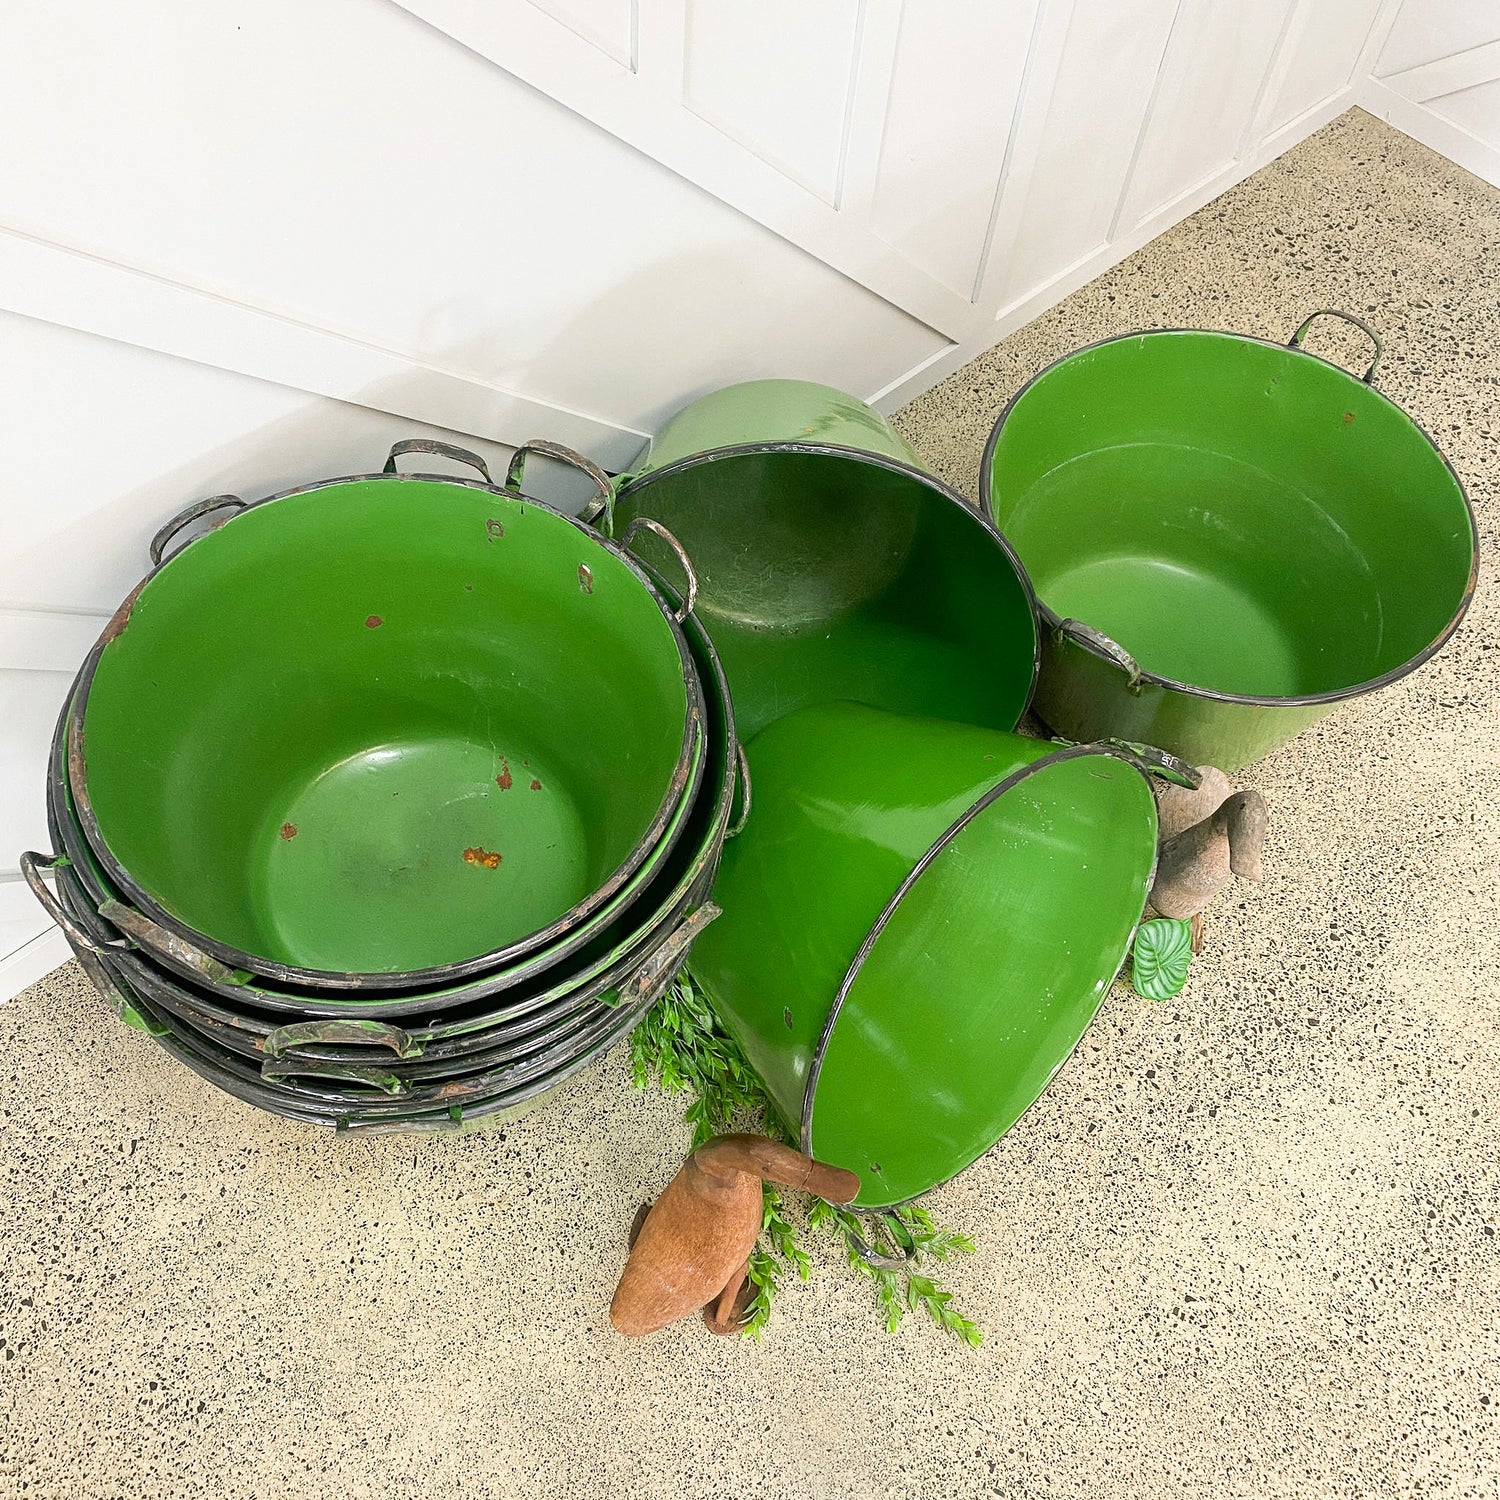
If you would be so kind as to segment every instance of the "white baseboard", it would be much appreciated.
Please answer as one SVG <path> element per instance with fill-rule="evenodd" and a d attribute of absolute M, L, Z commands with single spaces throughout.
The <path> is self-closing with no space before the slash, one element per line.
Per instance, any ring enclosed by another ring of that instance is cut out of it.
<path fill-rule="evenodd" d="M 1339 91 L 1261 141 L 1242 156 L 1052 278 L 1001 309 L 992 325 L 970 340 L 954 345 L 916 366 L 867 399 L 879 409 L 888 413 L 911 401 L 1121 261 L 1342 114 L 1359 101 L 1352 86 Z"/>
<path fill-rule="evenodd" d="M 1360 107 L 1492 185 L 1500 186 L 1500 148 L 1484 140 L 1437 114 L 1426 105 L 1407 98 L 1378 79 L 1368 77 L 1358 90 L 1356 102 Z"/>
<path fill-rule="evenodd" d="M 7 1002 L 70 960 L 72 954 L 60 930 L 51 927 L 0 961 L 0 1003 Z"/>

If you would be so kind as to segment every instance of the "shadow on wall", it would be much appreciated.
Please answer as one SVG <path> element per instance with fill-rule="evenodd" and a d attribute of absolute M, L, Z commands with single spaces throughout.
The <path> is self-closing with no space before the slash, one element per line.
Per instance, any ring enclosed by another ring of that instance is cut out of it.
<path fill-rule="evenodd" d="M 579 308 L 551 338 L 538 356 L 504 371 L 503 382 L 541 401 L 603 414 L 648 433 L 658 431 L 679 409 L 699 396 L 726 385 L 757 378 L 797 378 L 837 385 L 847 383 L 847 365 L 838 348 L 818 348 L 829 330 L 818 299 L 788 288 L 784 300 L 724 307 L 723 323 L 756 329 L 794 327 L 809 330 L 785 355 L 776 349 L 717 337 L 702 321 L 701 307 L 721 288 L 740 288 L 744 271 L 726 251 L 704 248 L 690 254 L 670 255 L 641 268 L 604 295 Z M 655 350 L 677 351 L 673 372 L 665 372 L 656 362 Z M 443 359 L 462 363 L 465 350 L 448 350 Z"/>
<path fill-rule="evenodd" d="M 28 548 L 3 560 L 7 574 L 18 580 L 50 578 L 45 592 L 15 599 L 24 608 L 110 612 L 150 567 L 148 544 L 162 523 L 194 500 L 223 492 L 254 499 L 325 477 L 380 470 L 392 443 L 407 436 L 432 437 L 473 447 L 502 478 L 509 448 L 347 403 L 307 395 L 303 408 L 284 418 L 253 428 L 231 441 L 193 455 L 149 480 L 106 499 L 82 496 L 83 510 Z M 423 469 L 475 477 L 470 469 L 423 455 Z M 49 582 L 62 562 L 66 570 L 61 581 Z M 13 584 L 4 592 L 13 598 L 20 592 Z"/>
<path fill-rule="evenodd" d="M 427 365 L 367 385 L 352 401 L 327 398 L 144 350 L 126 349 L 126 373 L 138 390 L 153 390 L 156 362 L 168 361 L 177 375 L 160 377 L 163 401 L 192 386 L 184 371 L 198 371 L 217 388 L 204 400 L 202 427 L 233 432 L 235 406 L 293 408 L 216 445 L 192 452 L 193 422 L 184 423 L 184 455 L 119 493 L 99 495 L 99 468 L 78 488 L 50 477 L 37 490 L 52 525 L 0 561 L 0 601 L 31 608 L 109 612 L 145 571 L 148 540 L 164 520 L 195 499 L 224 491 L 255 498 L 327 477 L 379 469 L 392 442 L 407 436 L 429 436 L 477 449 L 500 481 L 511 444 L 556 433 L 510 430 L 506 395 L 464 382 L 464 376 L 525 394 L 525 398 L 650 432 L 696 396 L 738 380 L 783 376 L 839 384 L 840 351 L 822 346 L 827 333 L 818 297 L 803 283 L 788 284 L 785 301 L 726 309 L 722 326 L 796 327 L 808 331 L 785 359 L 763 340 L 748 352 L 738 341 L 716 340 L 700 324 L 704 305 L 745 278 L 728 248 L 713 245 L 661 258 L 574 312 L 536 355 L 508 363 L 495 353 L 509 343 L 525 348 L 534 328 L 482 328 L 456 340 L 464 309 L 448 304 L 430 310 L 420 347 L 407 352 Z M 168 458 L 176 441 L 159 413 L 137 398 L 113 409 L 58 408 L 56 430 L 38 435 L 58 445 L 84 428 L 102 449 L 116 444 L 136 458 L 132 478 L 149 471 L 153 456 Z M 592 493 L 587 481 L 556 464 L 531 462 L 525 489 L 547 503 L 575 512 Z M 454 425 L 441 427 L 391 414 L 390 408 L 452 409 Z M 686 351 L 669 369 L 652 351 Z M 462 474 L 466 470 L 424 458 L 423 467 Z"/>

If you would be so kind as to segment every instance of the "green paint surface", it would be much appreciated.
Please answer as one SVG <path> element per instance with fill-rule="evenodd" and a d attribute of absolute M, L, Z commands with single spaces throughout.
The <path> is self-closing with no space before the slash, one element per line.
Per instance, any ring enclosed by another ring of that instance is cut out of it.
<path fill-rule="evenodd" d="M 402 478 L 338 482 L 257 507 L 191 545 L 147 583 L 123 632 L 103 650 L 85 708 L 88 788 L 108 849 L 146 894 L 195 930 L 253 955 L 309 969 L 404 972 L 475 958 L 543 930 L 651 847 L 636 848 L 669 801 L 678 766 L 702 755 L 701 731 L 688 724 L 682 649 L 657 601 L 623 563 L 558 514 L 476 487 Z M 591 590 L 579 587 L 580 564 L 591 572 Z"/>

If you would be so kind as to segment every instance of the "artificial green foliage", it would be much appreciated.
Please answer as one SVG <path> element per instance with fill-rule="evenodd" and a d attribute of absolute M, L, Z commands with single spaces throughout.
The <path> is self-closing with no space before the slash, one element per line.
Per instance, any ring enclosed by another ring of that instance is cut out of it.
<path fill-rule="evenodd" d="M 975 1247 L 969 1237 L 936 1229 L 927 1211 L 915 1205 L 903 1205 L 877 1217 L 889 1242 L 888 1251 L 876 1251 L 869 1243 L 871 1224 L 844 1208 L 821 1201 L 815 1202 L 808 1221 L 812 1227 L 828 1226 L 843 1238 L 847 1262 L 859 1274 L 873 1282 L 888 1332 L 896 1332 L 907 1311 L 924 1310 L 935 1322 L 973 1348 L 983 1342 L 982 1329 L 951 1307 L 952 1294 L 918 1269 L 925 1256 L 943 1262 L 956 1253 L 971 1253 Z M 885 1263 L 891 1259 L 903 1262 L 899 1267 Z"/>
<path fill-rule="evenodd" d="M 687 1091 L 693 1096 L 683 1118 L 692 1126 L 693 1149 L 716 1135 L 736 1131 L 759 1133 L 796 1146 L 754 1070 L 684 972 L 668 989 L 632 1035 L 632 1069 L 637 1088 L 655 1078 L 667 1092 Z M 974 1348 L 983 1340 L 982 1330 L 951 1307 L 952 1295 L 921 1269 L 924 1262 L 940 1262 L 975 1249 L 968 1237 L 937 1229 L 926 1209 L 910 1204 L 875 1215 L 861 1215 L 815 1199 L 805 1226 L 830 1233 L 841 1240 L 849 1265 L 872 1283 L 888 1330 L 896 1331 L 907 1311 L 923 1311 L 940 1326 Z M 745 1332 L 757 1340 L 769 1319 L 781 1280 L 788 1269 L 804 1282 L 811 1277 L 811 1260 L 799 1241 L 799 1229 L 779 1188 L 765 1184 L 762 1233 L 749 1259 L 749 1278 L 755 1292 L 746 1312 Z"/>
<path fill-rule="evenodd" d="M 1191 923 L 1185 920 L 1159 918 L 1144 922 L 1138 928 L 1134 940 L 1132 966 L 1132 987 L 1143 997 L 1166 1001 L 1178 994 L 1185 984 L 1192 956 Z"/>

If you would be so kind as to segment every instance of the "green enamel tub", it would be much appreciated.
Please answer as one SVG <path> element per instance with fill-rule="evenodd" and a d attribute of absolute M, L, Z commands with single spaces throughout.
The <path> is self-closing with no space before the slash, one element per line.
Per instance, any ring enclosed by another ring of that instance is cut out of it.
<path fill-rule="evenodd" d="M 383 473 L 322 482 L 251 504 L 222 498 L 232 518 L 174 553 L 127 599 L 85 667 L 69 728 L 68 777 L 82 829 L 110 880 L 145 918 L 134 935 L 194 964 L 316 988 L 411 992 L 505 969 L 612 920 L 633 879 L 679 835 L 706 763 L 701 688 L 674 611 L 623 548 L 517 492 L 478 482 L 396 473 L 395 456 L 423 443 L 398 444 Z"/>
<path fill-rule="evenodd" d="M 1286 345 L 1228 332 L 1156 330 L 1105 340 L 1060 360 L 1030 381 L 1006 408 L 991 434 L 982 469 L 983 503 L 1025 564 L 1041 603 L 1042 663 L 1034 709 L 1052 729 L 1077 741 L 1116 736 L 1157 745 L 1191 762 L 1232 770 L 1258 759 L 1347 700 L 1394 683 L 1425 663 L 1458 629 L 1477 579 L 1478 539 L 1474 516 L 1452 466 L 1416 422 L 1374 387 L 1380 342 L 1360 319 L 1328 309 L 1307 319 Z M 1308 352 L 1302 344 L 1314 319 L 1325 315 L 1354 324 L 1375 343 L 1369 367 L 1358 376 Z"/>
<path fill-rule="evenodd" d="M 1102 746 L 1071 747 L 945 721 L 900 716 L 854 704 L 811 706 L 772 725 L 747 747 L 757 806 L 742 836 L 727 848 L 713 897 L 724 913 L 697 941 L 689 966 L 810 1155 L 860 1174 L 859 1208 L 885 1207 L 911 1199 L 953 1176 L 987 1150 L 1038 1096 L 1078 1041 L 1122 963 L 1146 900 L 1155 863 L 1158 824 L 1150 784 L 1124 751 Z"/>
<path fill-rule="evenodd" d="M 926 469 L 881 415 L 846 394 L 808 382 L 773 380 L 746 383 L 707 395 L 681 411 L 654 440 L 644 467 L 615 481 L 614 526 L 665 525 L 688 553 L 699 582 L 697 609 L 723 657 L 745 738 L 800 706 L 841 700 L 1009 730 L 1026 710 L 1035 678 L 1038 646 L 1033 596 L 1023 568 L 998 530 Z M 662 539 L 642 533 L 633 545 L 663 570 L 675 565 Z"/>
<path fill-rule="evenodd" d="M 687 944 L 705 921 L 698 913 L 711 887 L 739 791 L 740 818 L 749 799 L 728 690 L 711 643 L 694 616 L 687 615 L 682 625 L 705 689 L 705 723 L 710 749 L 709 769 L 681 840 L 631 910 L 558 967 L 525 986 L 491 991 L 487 977 L 432 991 L 393 1021 L 370 1018 L 381 997 L 288 992 L 270 985 L 180 978 L 144 950 L 113 947 L 122 937 L 99 916 L 118 900 L 86 847 L 69 801 L 57 742 L 49 785 L 48 814 L 54 847 L 67 856 L 56 876 L 60 899 L 77 924 L 63 926 L 76 953 L 101 959 L 156 1008 L 217 1036 L 221 1044 L 259 1061 L 288 1059 L 345 1070 L 367 1066 L 386 1076 L 450 1074 L 476 1065 L 468 1061 L 474 1053 L 530 1045 L 537 1034 L 585 1013 L 610 995 L 648 983 L 664 965 L 678 967 Z"/>

